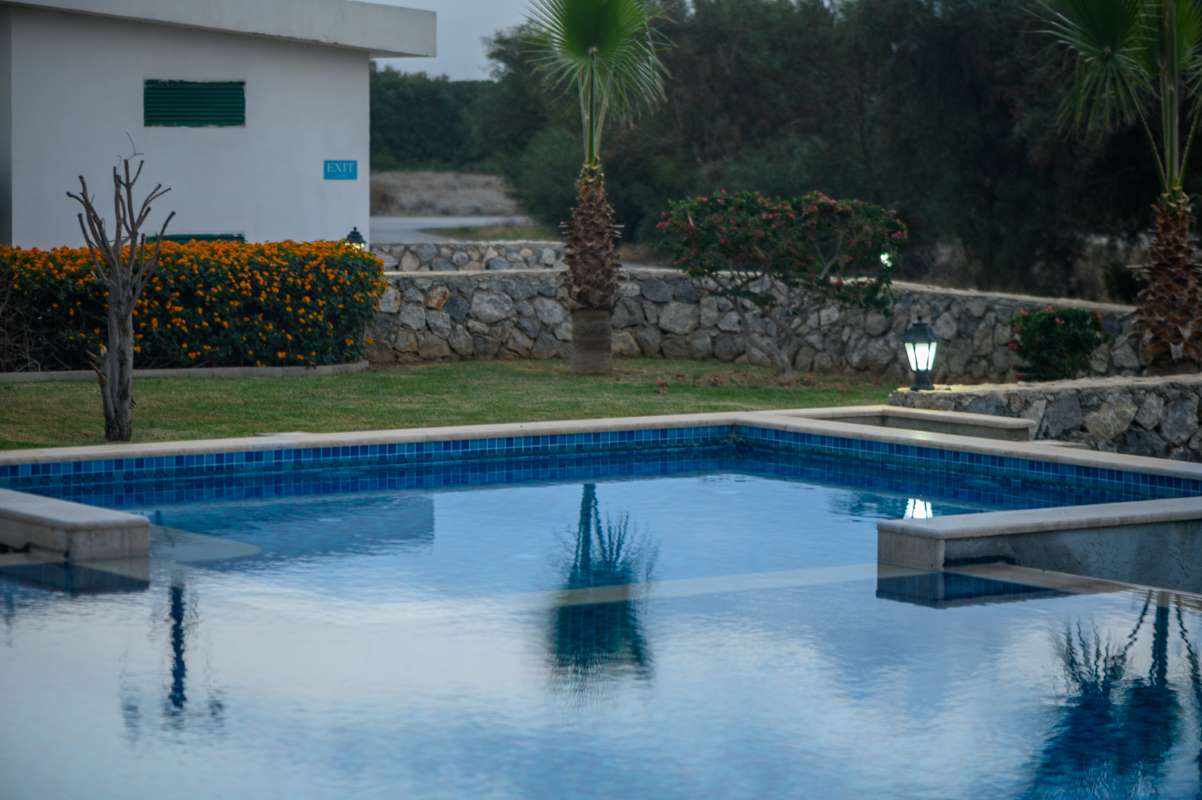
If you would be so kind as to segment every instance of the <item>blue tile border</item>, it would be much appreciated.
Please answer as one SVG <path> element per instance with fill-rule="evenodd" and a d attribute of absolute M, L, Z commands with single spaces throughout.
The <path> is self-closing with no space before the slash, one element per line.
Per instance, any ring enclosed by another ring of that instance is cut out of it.
<path fill-rule="evenodd" d="M 484 459 L 508 459 L 622 451 L 664 450 L 731 444 L 732 428 L 728 425 L 538 435 L 326 447 L 300 447 L 220 453 L 38 463 L 0 466 L 0 487 L 22 490 L 64 484 L 97 484 L 152 480 L 156 481 L 249 473 L 381 465 L 408 465 Z"/>
<path fill-rule="evenodd" d="M 757 449 L 835 455 L 895 464 L 908 464 L 930 470 L 983 474 L 998 478 L 1031 479 L 1077 485 L 1099 485 L 1127 489 L 1153 497 L 1181 497 L 1202 495 L 1202 480 L 1023 458 L 1015 458 L 945 449 L 766 428 L 742 424 L 734 426 L 734 438 L 745 446 Z"/>
<path fill-rule="evenodd" d="M 142 482 L 180 481 L 201 478 L 236 478 L 240 475 L 371 466 L 405 466 L 509 460 L 534 457 L 587 455 L 604 456 L 725 446 L 798 454 L 810 454 L 921 467 L 928 471 L 1086 485 L 1122 490 L 1127 495 L 1154 497 L 1202 496 L 1202 480 L 894 443 L 762 427 L 747 423 L 680 427 L 325 447 L 299 447 L 220 453 L 0 465 L 0 487 L 29 490 Z"/>

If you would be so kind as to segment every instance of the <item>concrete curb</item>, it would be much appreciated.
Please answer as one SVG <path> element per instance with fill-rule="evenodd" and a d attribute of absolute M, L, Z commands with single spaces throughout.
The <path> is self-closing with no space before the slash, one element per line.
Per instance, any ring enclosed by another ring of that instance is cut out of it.
<path fill-rule="evenodd" d="M 256 378 L 328 376 L 359 373 L 370 369 L 370 362 L 364 361 L 309 367 L 302 366 L 294 367 L 211 367 L 148 369 L 134 369 L 134 378 L 159 378 L 178 377 L 201 378 Z M 66 381 L 90 381 L 96 379 L 96 374 L 89 370 L 0 373 L 0 385 Z"/>

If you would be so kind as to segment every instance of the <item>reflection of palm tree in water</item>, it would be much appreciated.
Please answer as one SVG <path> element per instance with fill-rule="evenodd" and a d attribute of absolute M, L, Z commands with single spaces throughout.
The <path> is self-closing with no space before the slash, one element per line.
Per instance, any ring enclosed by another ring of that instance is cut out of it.
<path fill-rule="evenodd" d="M 648 581 L 654 565 L 654 550 L 631 534 L 628 516 L 602 522 L 599 511 L 595 484 L 586 484 L 583 488 L 580 516 L 575 536 L 574 552 L 562 591 L 553 610 L 551 638 L 551 658 L 554 675 L 577 689 L 584 689 L 587 682 L 595 676 L 628 673 L 645 678 L 651 675 L 652 659 L 642 626 L 639 603 L 632 585 Z M 610 594 L 600 602 L 586 591 L 610 586 Z"/>
<path fill-rule="evenodd" d="M 1146 676 L 1130 674 L 1130 655 L 1152 607 L 1153 593 L 1149 592 L 1134 626 L 1121 647 L 1103 640 L 1097 632 L 1086 634 L 1079 624 L 1075 632 L 1067 627 L 1061 643 L 1061 656 L 1070 691 L 1062 716 L 1045 747 L 1038 766 L 1035 782 L 1026 796 L 1031 798 L 1077 796 L 1118 797 L 1141 796 L 1161 785 L 1181 724 L 1181 702 L 1169 678 L 1170 598 L 1161 594 L 1153 612 L 1150 666 Z M 1188 636 L 1179 598 L 1177 602 L 1178 633 L 1185 645 L 1196 712 L 1202 719 L 1202 680 L 1195 649 Z"/>
<path fill-rule="evenodd" d="M 188 720 L 188 634 L 196 625 L 195 610 L 190 612 L 186 588 L 181 581 L 172 581 L 168 591 L 168 616 L 169 628 L 168 641 L 170 652 L 170 679 L 162 705 L 163 720 L 172 728 L 182 729 Z M 122 710 L 128 732 L 132 737 L 137 738 L 141 717 L 140 704 L 133 693 L 128 693 L 122 703 Z M 220 726 L 223 722 L 224 704 L 218 695 L 209 688 L 211 696 L 201 712 L 206 724 Z"/>

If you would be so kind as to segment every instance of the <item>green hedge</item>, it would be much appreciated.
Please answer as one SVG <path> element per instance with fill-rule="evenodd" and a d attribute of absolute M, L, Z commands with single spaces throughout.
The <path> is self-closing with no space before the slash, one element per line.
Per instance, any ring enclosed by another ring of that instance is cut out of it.
<path fill-rule="evenodd" d="M 337 242 L 255 244 L 195 241 L 183 244 L 163 242 L 160 269 L 147 286 L 135 310 L 135 367 L 314 365 L 349 362 L 361 358 L 365 345 L 365 330 L 385 285 L 380 262 L 368 253 Z M 0 247 L 0 294 L 7 304 L 0 328 L 4 342 L 23 342 L 23 348 L 0 348 L 0 370 L 29 369 L 55 370 L 88 368 L 88 352 L 98 352 L 105 333 L 105 287 L 93 273 L 91 256 L 86 248 L 60 248 L 49 251 Z"/>

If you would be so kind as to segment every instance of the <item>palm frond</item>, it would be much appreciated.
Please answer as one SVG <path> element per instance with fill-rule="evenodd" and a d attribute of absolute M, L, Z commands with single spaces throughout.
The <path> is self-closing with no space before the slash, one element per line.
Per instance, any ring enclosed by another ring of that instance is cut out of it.
<path fill-rule="evenodd" d="M 1155 92 L 1157 27 L 1153 0 L 1058 0 L 1044 4 L 1045 31 L 1069 56 L 1072 63 L 1071 89 L 1061 107 L 1062 122 L 1095 133 L 1102 133 L 1137 122 L 1143 112 L 1143 106 Z"/>
<path fill-rule="evenodd" d="M 561 90 L 575 89 L 580 95 L 582 122 L 586 130 L 586 140 L 592 141 L 595 152 L 607 114 L 629 119 L 663 99 L 665 70 L 657 52 L 664 43 L 652 29 L 652 16 L 644 0 L 532 0 L 529 12 L 535 66 L 551 86 Z"/>

